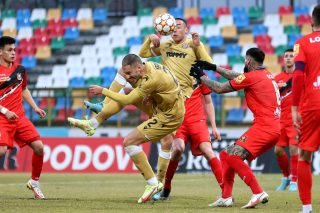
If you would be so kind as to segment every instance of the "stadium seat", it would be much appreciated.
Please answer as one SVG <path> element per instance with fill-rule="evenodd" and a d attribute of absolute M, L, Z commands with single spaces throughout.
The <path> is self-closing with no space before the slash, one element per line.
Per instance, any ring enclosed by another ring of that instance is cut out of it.
<path fill-rule="evenodd" d="M 307 15 L 301 15 L 297 17 L 297 23 L 300 27 L 301 26 L 305 24 L 310 24 L 311 22 L 311 16 Z"/>
<path fill-rule="evenodd" d="M 137 25 L 133 26 L 127 27 L 125 29 L 125 32 L 123 36 L 127 39 L 131 37 L 139 37 L 140 35 L 140 30 L 137 26 Z"/>
<path fill-rule="evenodd" d="M 168 12 L 168 8 L 166 7 L 158 7 L 154 8 L 154 9 L 152 13 L 152 16 L 155 17 L 159 16 L 160 15 Z"/>
<path fill-rule="evenodd" d="M 286 45 L 288 42 L 288 37 L 285 33 L 284 35 L 280 35 L 274 36 L 272 37 L 272 41 L 271 43 L 273 46 L 274 47 L 281 45 Z"/>
<path fill-rule="evenodd" d="M 2 20 L 1 30 L 3 31 L 9 29 L 16 29 L 17 27 L 16 19 L 14 18 L 6 18 Z"/>
<path fill-rule="evenodd" d="M 236 27 L 240 28 L 244 28 L 249 26 L 249 18 L 248 16 L 244 14 L 245 15 L 241 15 L 236 18 L 234 23 Z"/>
<path fill-rule="evenodd" d="M 146 36 L 152 34 L 156 33 L 155 32 L 154 27 L 145 27 L 141 29 L 141 36 L 145 37 Z"/>
<path fill-rule="evenodd" d="M 32 68 L 36 67 L 37 63 L 36 58 L 33 56 L 25 56 L 27 57 L 23 57 L 21 63 L 24 67 L 28 69 L 32 69 Z"/>
<path fill-rule="evenodd" d="M 80 22 L 80 20 L 92 20 L 92 9 L 90 8 L 80 8 L 77 13 L 76 20 Z"/>
<path fill-rule="evenodd" d="M 29 9 L 25 8 L 23 9 L 18 9 L 16 19 L 18 20 L 16 21 L 23 20 L 30 20 L 30 18 L 31 14 Z"/>
<path fill-rule="evenodd" d="M 62 20 L 60 19 L 50 19 L 52 20 L 48 20 L 48 25 L 46 26 L 50 29 L 59 27 L 62 28 Z"/>
<path fill-rule="evenodd" d="M 140 30 L 146 27 L 153 27 L 153 20 L 152 16 L 143 16 L 139 18 L 139 22 L 138 26 Z"/>
<path fill-rule="evenodd" d="M 269 43 L 266 43 L 262 44 L 258 45 L 258 46 L 261 50 L 265 52 L 265 54 L 273 54 L 274 52 L 274 47 Z"/>
<path fill-rule="evenodd" d="M 35 40 L 35 46 L 37 47 L 42 46 L 46 46 L 50 45 L 50 38 L 47 36 L 44 36 L 40 37 L 36 37 Z"/>
<path fill-rule="evenodd" d="M 79 26 L 78 26 L 80 31 L 89 31 L 93 29 L 94 27 L 94 23 L 92 19 L 83 19 L 79 21 Z"/>
<path fill-rule="evenodd" d="M 226 26 L 222 28 L 221 34 L 223 38 L 229 39 L 233 39 L 237 37 L 237 28 L 234 26 Z"/>
<path fill-rule="evenodd" d="M 102 22 L 107 20 L 107 18 L 108 14 L 106 9 L 102 8 L 96 8 L 95 10 L 94 8 L 93 15 L 93 20 L 96 22 Z"/>
<path fill-rule="evenodd" d="M 234 25 L 233 20 L 233 19 L 232 15 L 220 15 L 218 21 L 217 25 L 221 28 L 227 26 L 232 26 Z"/>
<path fill-rule="evenodd" d="M 38 18 L 37 20 L 33 21 L 32 27 L 34 28 L 32 29 L 43 28 L 47 27 L 47 21 L 43 19 L 39 20 Z"/>
<path fill-rule="evenodd" d="M 70 8 L 66 8 L 65 10 L 64 8 L 61 19 L 63 20 L 70 19 L 75 19 L 77 15 L 77 13 L 76 9 Z"/>
<path fill-rule="evenodd" d="M 247 16 L 247 13 L 245 8 L 243 7 L 233 7 L 232 10 L 232 16 L 236 18 L 237 16 L 237 18 L 241 16 Z"/>
<path fill-rule="evenodd" d="M 225 110 L 229 110 L 235 108 L 240 108 L 241 106 L 241 98 L 236 96 L 237 97 L 230 96 L 232 97 L 224 97 L 223 102 L 223 107 Z"/>
<path fill-rule="evenodd" d="M 46 18 L 46 9 L 42 8 L 35 8 L 34 10 L 33 8 L 31 15 L 30 20 L 33 22 L 37 20 L 45 20 Z"/>
<path fill-rule="evenodd" d="M 214 63 L 215 63 L 219 65 L 227 65 L 228 63 L 228 56 L 224 53 L 216 53 L 212 56 Z"/>
<path fill-rule="evenodd" d="M 35 44 L 35 39 L 33 38 L 29 38 L 25 39 L 21 39 L 19 42 L 19 43 L 18 47 L 21 48 L 25 48 L 30 46 L 34 46 Z"/>
<path fill-rule="evenodd" d="M 46 20 L 47 19 L 48 21 L 54 19 L 60 19 L 61 17 L 61 9 L 57 8 L 50 8 L 48 11 Z"/>
<path fill-rule="evenodd" d="M 51 72 L 52 77 L 64 76 L 64 78 L 67 74 L 67 66 L 65 65 L 54 65 L 52 69 L 52 74 Z"/>
<path fill-rule="evenodd" d="M 286 15 L 282 15 L 281 18 L 281 23 L 283 26 L 294 25 L 296 24 L 296 17 L 292 14 L 288 14 Z"/>
<path fill-rule="evenodd" d="M 192 32 L 196 32 L 200 35 L 204 35 L 204 26 L 202 25 L 193 25 L 189 27 L 191 33 Z"/>
<path fill-rule="evenodd" d="M 239 64 L 244 63 L 244 57 L 240 55 L 236 56 L 232 56 L 228 57 L 229 64 L 227 65 L 234 66 L 235 64 Z"/>
<path fill-rule="evenodd" d="M 280 36 L 284 34 L 284 29 L 282 25 L 279 25 L 275 26 L 270 26 L 268 29 L 268 35 L 272 37 L 276 36 Z"/>
<path fill-rule="evenodd" d="M 152 10 L 149 8 L 141 8 L 137 11 L 139 12 L 137 13 L 139 18 L 143 17 L 144 16 L 152 16 Z"/>
<path fill-rule="evenodd" d="M 293 47 L 293 46 L 298 39 L 302 37 L 302 35 L 300 34 L 290 34 L 288 37 L 288 45 L 292 47 Z"/>
<path fill-rule="evenodd" d="M 265 17 L 263 24 L 268 27 L 276 26 L 280 25 L 280 18 L 278 14 L 267 14 Z"/>
<path fill-rule="evenodd" d="M 200 14 L 199 14 L 202 19 L 209 17 L 215 17 L 214 9 L 212 8 L 205 7 L 200 9 Z"/>
<path fill-rule="evenodd" d="M 250 19 L 261 19 L 263 16 L 263 11 L 261 7 L 254 6 L 250 6 L 249 8 L 248 15 Z"/>
<path fill-rule="evenodd" d="M 292 6 L 290 5 L 280 5 L 278 9 L 278 13 L 280 16 L 285 15 L 292 14 Z"/>
<path fill-rule="evenodd" d="M 266 26 L 262 25 L 254 25 L 252 31 L 252 32 L 254 36 L 255 37 L 259 35 L 262 35 L 267 34 L 268 28 Z"/>
<path fill-rule="evenodd" d="M 82 119 L 83 117 L 83 112 L 82 108 L 77 108 L 75 111 L 74 118 L 78 119 Z"/>
<path fill-rule="evenodd" d="M 221 35 L 220 28 L 216 25 L 210 25 L 206 26 L 204 35 L 208 38 L 210 38 L 212 36 L 219 36 Z"/>
<path fill-rule="evenodd" d="M 117 47 L 113 49 L 113 54 L 115 57 L 119 56 L 123 56 L 129 53 L 129 48 L 127 47 Z"/>
<path fill-rule="evenodd" d="M 233 108 L 228 111 L 228 114 L 226 120 L 227 123 L 241 123 L 244 118 L 244 110 L 241 108 Z"/>
<path fill-rule="evenodd" d="M 278 63 L 278 56 L 275 54 L 266 54 L 265 56 L 264 65 L 268 67 L 269 66 L 273 65 L 277 65 Z"/>
<path fill-rule="evenodd" d="M 64 29 L 61 27 L 57 27 L 55 28 L 49 28 L 49 37 L 54 38 L 59 37 L 63 37 L 64 35 Z"/>
<path fill-rule="evenodd" d="M 295 6 L 294 9 L 294 14 L 296 17 L 302 15 L 308 15 L 309 13 L 309 11 L 308 6 L 302 5 L 298 6 Z"/>
<path fill-rule="evenodd" d="M 75 27 L 78 27 L 78 23 L 79 24 L 77 20 L 73 18 L 71 19 L 67 19 L 63 20 L 63 24 L 62 25 L 64 29 Z"/>
<path fill-rule="evenodd" d="M 74 77 L 82 77 L 84 74 L 84 69 L 82 65 L 75 65 L 71 66 L 67 66 L 68 70 L 68 75 L 67 75 L 69 79 L 73 78 Z"/>
<path fill-rule="evenodd" d="M 300 34 L 300 27 L 297 25 L 289 25 L 287 26 L 286 26 L 284 30 L 285 34 L 289 35 L 296 34 Z"/>
<path fill-rule="evenodd" d="M 57 38 L 53 38 L 51 41 L 51 45 L 50 43 L 51 49 L 56 50 L 63 49 L 65 46 L 65 41 L 63 37 L 55 37 Z"/>
<path fill-rule="evenodd" d="M 82 77 L 74 77 L 72 78 L 71 78 L 69 83 L 69 87 L 74 88 L 80 88 L 85 87 L 85 79 Z"/>
<path fill-rule="evenodd" d="M 5 29 L 4 31 L 3 29 L 2 36 L 9 36 L 15 38 L 17 34 L 17 30 L 15 29 Z"/>
<path fill-rule="evenodd" d="M 283 55 L 286 49 L 287 50 L 289 48 L 287 44 L 287 43 L 283 45 L 277 45 L 275 49 L 275 54 L 279 57 Z M 291 47 L 292 49 L 292 46 Z"/>
<path fill-rule="evenodd" d="M 241 46 L 245 46 L 243 45 L 248 44 L 254 43 L 254 38 L 252 34 L 247 34 L 241 33 L 239 36 L 238 44 Z"/>
<path fill-rule="evenodd" d="M 188 27 L 189 26 L 196 25 L 200 25 L 201 23 L 201 18 L 199 16 L 193 17 L 195 16 L 187 18 Z"/>
<path fill-rule="evenodd" d="M 87 65 L 84 67 L 85 71 L 84 78 L 87 79 L 91 77 L 99 77 L 100 75 L 100 68 L 96 62 L 96 64 L 92 63 L 91 65 Z"/>
<path fill-rule="evenodd" d="M 109 67 L 113 67 L 115 63 L 114 57 L 112 56 L 102 56 L 100 57 L 99 58 L 99 66 L 100 68 Z"/>
<path fill-rule="evenodd" d="M 0 12 L 2 12 L 1 17 L 2 20 L 9 18 L 16 18 L 16 14 L 15 10 L 7 9 L 4 10 Z"/>
<path fill-rule="evenodd" d="M 183 18 L 184 17 L 183 10 L 181 8 L 177 7 L 173 7 L 169 8 L 169 13 L 174 17 L 179 17 Z"/>
<path fill-rule="evenodd" d="M 112 41 L 112 39 L 113 38 L 109 37 L 109 35 L 102 35 L 104 36 L 99 36 L 97 37 L 95 42 L 95 46 L 99 48 L 107 48 L 107 47 L 109 48 Z"/>
<path fill-rule="evenodd" d="M 36 53 L 35 55 L 36 59 L 42 60 L 51 58 L 51 47 L 49 46 L 40 46 L 38 47 L 37 48 Z"/>
<path fill-rule="evenodd" d="M 251 123 L 254 119 L 254 118 L 253 114 L 251 110 L 247 109 L 246 112 L 246 113 L 243 119 L 243 122 L 247 123 Z"/>
<path fill-rule="evenodd" d="M 65 30 L 64 37 L 65 40 L 75 40 L 79 38 L 80 36 L 80 34 L 79 29 L 74 27 L 75 28 L 68 28 Z"/>
<path fill-rule="evenodd" d="M 24 27 L 32 27 L 32 23 L 31 23 L 30 19 L 23 19 L 21 20 L 17 20 L 17 29 L 19 30 Z"/>
<path fill-rule="evenodd" d="M 303 36 L 308 34 L 312 32 L 312 28 L 310 24 L 303 24 L 301 27 L 301 33 Z"/>
<path fill-rule="evenodd" d="M 216 17 L 218 17 L 218 18 L 222 15 L 230 15 L 230 11 L 229 7 L 218 7 L 216 11 Z"/>
<path fill-rule="evenodd" d="M 224 40 L 222 36 L 211 36 L 213 37 L 209 37 L 208 40 L 208 45 L 212 48 L 217 48 L 221 47 L 224 43 Z"/>
<path fill-rule="evenodd" d="M 100 77 L 90 77 L 88 78 L 87 78 L 85 83 L 87 87 L 91 85 L 101 85 L 102 83 L 102 78 Z"/>
<path fill-rule="evenodd" d="M 17 37 L 18 40 L 31 38 L 33 35 L 33 31 L 31 27 L 22 27 L 21 29 L 20 27 Z"/>
<path fill-rule="evenodd" d="M 267 70 L 273 74 L 273 75 L 277 75 L 282 71 L 282 67 L 278 64 L 272 64 L 274 65 L 269 65 L 267 66 Z"/>
<path fill-rule="evenodd" d="M 135 27 L 138 25 L 138 17 L 136 16 L 126 16 L 123 20 L 122 25 L 124 28 L 128 28 Z"/>
<path fill-rule="evenodd" d="M 53 79 L 52 81 L 52 76 L 50 75 L 39 75 L 37 81 L 36 85 L 34 86 L 37 88 L 45 88 L 52 87 Z"/>
<path fill-rule="evenodd" d="M 124 26 L 120 25 L 114 25 L 110 27 L 109 36 L 111 38 L 117 38 L 120 37 L 118 36 L 123 37 L 124 33 L 125 35 L 125 30 Z"/>
<path fill-rule="evenodd" d="M 66 120 L 68 116 L 66 110 L 67 109 L 61 109 L 57 110 L 57 115 L 54 121 L 57 122 L 61 122 Z"/>
<path fill-rule="evenodd" d="M 129 37 L 127 43 L 128 47 L 130 47 L 134 45 L 142 45 L 143 41 L 143 38 L 139 36 L 135 37 Z"/>
<path fill-rule="evenodd" d="M 185 19 L 188 19 L 192 17 L 199 17 L 199 12 L 197 7 L 194 7 L 190 8 L 186 7 L 184 10 L 184 15 Z M 176 17 L 178 16 L 173 16 Z"/>
<path fill-rule="evenodd" d="M 241 51 L 241 47 L 236 44 L 228 44 L 226 47 L 226 52 L 227 56 L 235 56 L 240 55 Z"/>
<path fill-rule="evenodd" d="M 216 25 L 217 24 L 217 20 L 216 17 L 206 17 L 202 19 L 202 24 L 207 27 L 211 25 Z"/>

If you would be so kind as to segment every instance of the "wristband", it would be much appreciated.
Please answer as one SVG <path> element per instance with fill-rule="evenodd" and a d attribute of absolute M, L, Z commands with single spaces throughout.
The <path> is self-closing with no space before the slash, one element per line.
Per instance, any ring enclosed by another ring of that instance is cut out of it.
<path fill-rule="evenodd" d="M 121 75 L 118 73 L 117 72 L 115 79 L 114 80 L 118 82 L 120 84 L 124 86 L 127 82 L 125 78 Z"/>
<path fill-rule="evenodd" d="M 3 107 L 2 107 L 0 112 L 5 115 L 9 110 L 7 108 Z"/>

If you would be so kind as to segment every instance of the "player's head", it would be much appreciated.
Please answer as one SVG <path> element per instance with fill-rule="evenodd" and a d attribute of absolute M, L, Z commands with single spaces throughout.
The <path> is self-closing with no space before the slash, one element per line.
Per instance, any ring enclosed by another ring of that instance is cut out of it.
<path fill-rule="evenodd" d="M 257 48 L 251 48 L 247 50 L 245 57 L 245 65 L 244 72 L 248 72 L 253 70 L 260 69 L 263 67 L 263 64 L 265 56 L 264 52 L 261 49 Z"/>
<path fill-rule="evenodd" d="M 11 37 L 7 36 L 2 36 L 0 39 L 0 54 L 1 60 L 7 63 L 13 63 L 15 59 L 15 49 L 16 51 L 15 44 L 15 39 Z"/>
<path fill-rule="evenodd" d="M 287 71 L 291 71 L 291 69 L 294 65 L 294 52 L 292 48 L 285 50 L 284 55 L 284 60 L 285 70 Z"/>
<path fill-rule="evenodd" d="M 122 66 L 123 74 L 124 74 L 127 81 L 129 81 L 129 83 L 134 83 L 140 79 L 142 75 L 142 70 L 144 70 L 144 65 L 140 57 L 134 54 L 129 54 L 125 56 L 122 61 Z"/>
<path fill-rule="evenodd" d="M 171 37 L 176 43 L 180 43 L 181 42 L 185 39 L 188 32 L 189 31 L 188 28 L 186 20 L 181 18 L 175 18 L 176 22 L 176 26 L 173 32 Z"/>
<path fill-rule="evenodd" d="M 312 14 L 312 27 L 315 28 L 319 28 L 320 26 L 320 5 L 318 5 L 314 7 Z"/>

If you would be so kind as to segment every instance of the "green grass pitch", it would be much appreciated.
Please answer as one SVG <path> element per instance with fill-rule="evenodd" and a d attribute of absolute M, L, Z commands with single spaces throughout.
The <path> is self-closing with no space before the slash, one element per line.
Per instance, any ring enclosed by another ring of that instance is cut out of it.
<path fill-rule="evenodd" d="M 258 205 L 255 210 L 242 210 L 241 206 L 246 204 L 249 200 L 251 196 L 251 192 L 247 186 L 237 177 L 236 178 L 233 196 L 235 200 L 234 206 L 229 208 L 210 208 L 206 206 L 215 200 L 220 193 L 216 182 L 211 174 L 176 174 L 173 182 L 173 186 L 170 200 L 165 202 L 149 202 L 145 204 L 137 204 L 137 200 L 144 190 L 145 183 L 140 174 L 43 174 L 41 180 L 42 189 L 47 199 L 45 200 L 34 200 L 32 192 L 27 189 L 25 184 L 29 178 L 29 174 L 24 173 L 20 174 L 7 174 L 1 173 L 0 178 L 0 212 L 97 212 L 127 212 L 131 213 L 140 212 L 221 212 L 298 212 L 301 207 L 300 201 L 298 197 L 298 193 L 288 192 L 274 192 L 280 182 L 281 176 L 272 174 L 256 175 L 265 191 L 269 194 L 270 198 L 269 203 Z M 314 212 L 320 212 L 320 176 L 313 176 L 313 206 Z"/>

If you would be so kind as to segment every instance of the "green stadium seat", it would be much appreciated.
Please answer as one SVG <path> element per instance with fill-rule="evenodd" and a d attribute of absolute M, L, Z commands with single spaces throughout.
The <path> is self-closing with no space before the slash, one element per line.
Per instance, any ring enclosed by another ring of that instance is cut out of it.
<path fill-rule="evenodd" d="M 16 12 L 13 10 L 9 10 L 11 9 L 2 11 L 1 19 L 2 17 L 2 19 L 7 18 L 16 18 Z"/>
<path fill-rule="evenodd" d="M 275 53 L 278 57 L 279 56 L 283 55 L 285 50 L 289 48 L 287 45 L 280 45 L 276 47 L 275 49 Z"/>
<path fill-rule="evenodd" d="M 57 38 L 53 38 L 51 41 L 51 44 L 50 45 L 53 50 L 56 50 L 61 49 L 65 47 L 65 41 L 63 37 L 56 37 Z"/>
<path fill-rule="evenodd" d="M 217 24 L 217 19 L 214 17 L 206 17 L 202 19 L 202 24 L 205 26 L 209 25 L 213 25 Z"/>
<path fill-rule="evenodd" d="M 125 55 L 129 53 L 129 48 L 127 47 L 117 47 L 113 49 L 113 56 L 116 56 L 114 57 L 118 56 Z"/>
<path fill-rule="evenodd" d="M 204 45 L 207 44 L 207 38 L 204 36 L 200 36 L 200 40 Z"/>
<path fill-rule="evenodd" d="M 86 80 L 85 84 L 86 86 L 93 85 L 101 85 L 102 83 L 102 78 L 100 77 L 91 77 L 87 79 Z"/>
<path fill-rule="evenodd" d="M 148 35 L 156 33 L 155 32 L 155 31 L 153 27 L 145 27 L 143 28 L 142 28 L 140 33 L 143 37 Z"/>
<path fill-rule="evenodd" d="M 229 65 L 232 66 L 236 64 L 239 64 L 244 63 L 244 57 L 242 56 L 230 56 L 229 58 L 228 56 Z"/>
<path fill-rule="evenodd" d="M 33 29 L 41 28 L 45 28 L 47 25 L 47 21 L 45 20 L 35 20 L 32 25 Z"/>
<path fill-rule="evenodd" d="M 285 34 L 289 35 L 294 34 L 300 34 L 300 27 L 297 25 L 289 25 L 287 26 L 286 26 L 284 30 Z"/>
<path fill-rule="evenodd" d="M 253 6 L 252 5 L 249 9 L 248 14 L 250 19 L 259 19 L 263 17 L 263 12 L 262 8 Z"/>
<path fill-rule="evenodd" d="M 146 16 L 152 16 L 152 10 L 149 8 L 140 8 L 138 11 L 137 15 L 139 16 L 137 17 Z"/>

